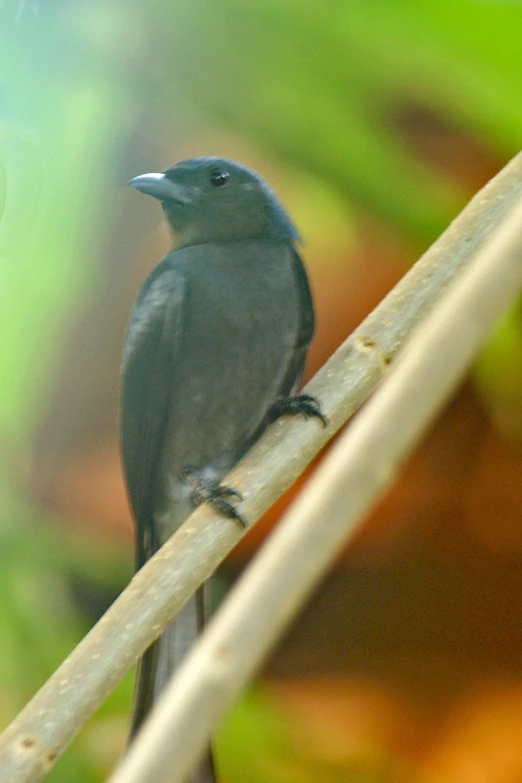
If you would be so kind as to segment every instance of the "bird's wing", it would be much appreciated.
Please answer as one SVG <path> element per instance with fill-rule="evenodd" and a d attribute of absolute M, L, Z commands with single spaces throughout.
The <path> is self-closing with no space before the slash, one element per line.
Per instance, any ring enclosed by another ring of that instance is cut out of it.
<path fill-rule="evenodd" d="M 185 278 L 169 263 L 168 256 L 150 275 L 139 294 L 130 320 L 123 357 L 120 411 L 123 460 L 129 494 L 137 525 L 137 563 L 139 568 L 158 548 L 152 516 L 155 486 L 159 473 L 173 380 L 180 341 Z"/>
<path fill-rule="evenodd" d="M 302 379 L 307 350 L 314 332 L 314 315 L 312 298 L 305 269 L 298 252 L 292 246 L 292 265 L 298 298 L 298 305 L 300 320 L 293 353 L 281 390 L 281 395 L 286 396 L 294 394 L 299 390 Z"/>

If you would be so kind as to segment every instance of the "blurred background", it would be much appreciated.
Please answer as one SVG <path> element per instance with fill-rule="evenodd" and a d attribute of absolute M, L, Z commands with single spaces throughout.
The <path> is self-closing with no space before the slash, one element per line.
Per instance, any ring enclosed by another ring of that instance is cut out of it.
<path fill-rule="evenodd" d="M 310 376 L 448 224 L 470 197 L 520 149 L 522 136 L 522 4 L 513 0 L 372 0 L 189 0 L 0 0 L 0 725 L 6 725 L 117 595 L 132 575 L 132 527 L 120 472 L 117 433 L 118 371 L 126 320 L 140 282 L 170 244 L 158 205 L 123 187 L 131 177 L 193 155 L 214 154 L 235 158 L 257 169 L 273 185 L 299 228 L 316 304 L 318 326 L 307 369 Z M 393 490 L 381 501 L 243 699 L 223 723 L 216 745 L 223 783 L 403 783 L 509 783 L 522 780 L 522 394 L 522 311 L 520 306 L 502 318 L 467 379 L 432 428 Z M 129 676 L 87 725 L 48 778 L 56 783 L 93 783 L 104 779 L 124 748 L 131 688 Z M 289 501 L 287 496 L 248 537 L 223 569 L 222 583 L 233 580 Z"/>

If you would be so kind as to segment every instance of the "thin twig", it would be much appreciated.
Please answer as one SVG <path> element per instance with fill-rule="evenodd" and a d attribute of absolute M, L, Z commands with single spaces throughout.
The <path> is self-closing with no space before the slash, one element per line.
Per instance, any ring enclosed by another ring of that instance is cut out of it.
<path fill-rule="evenodd" d="M 35 782 L 41 780 L 59 755 L 98 706 L 201 583 L 207 579 L 244 533 L 231 521 L 218 516 L 206 507 L 200 507 L 135 577 L 103 617 L 0 737 L 0 783 Z M 481 243 L 503 219 L 522 193 L 522 154 L 518 156 L 472 200 L 460 216 L 307 385 L 306 391 L 318 397 L 331 425 L 325 430 L 314 421 L 305 422 L 289 419 L 272 426 L 226 480 L 246 497 L 240 512 L 253 523 L 292 482 L 377 385 L 386 368 L 413 329 L 438 300 L 452 278 L 473 259 Z"/>
<path fill-rule="evenodd" d="M 245 685 L 333 561 L 348 536 L 356 531 L 366 513 L 388 486 L 434 416 L 456 386 L 497 317 L 516 297 L 522 288 L 522 200 L 466 271 L 455 283 L 412 340 L 385 383 L 323 461 L 315 475 L 238 583 L 215 617 L 204 637 L 181 667 L 109 783 L 182 783 L 205 747 L 215 724 Z"/>

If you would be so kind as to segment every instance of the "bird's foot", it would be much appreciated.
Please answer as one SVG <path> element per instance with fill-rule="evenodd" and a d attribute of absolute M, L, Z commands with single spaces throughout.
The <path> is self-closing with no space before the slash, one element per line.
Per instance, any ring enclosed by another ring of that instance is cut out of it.
<path fill-rule="evenodd" d="M 307 394 L 293 396 L 280 398 L 271 407 L 270 411 L 273 421 L 285 415 L 302 415 L 306 418 L 318 418 L 325 428 L 328 424 L 328 420 L 321 411 L 319 401 L 314 397 Z"/>
<path fill-rule="evenodd" d="M 193 499 L 196 504 L 207 503 L 214 509 L 225 516 L 236 520 L 245 528 L 248 526 L 246 521 L 237 510 L 231 501 L 241 501 L 243 497 L 240 492 L 231 487 L 219 484 L 218 482 L 210 479 L 201 477 L 197 472 L 188 468 L 181 470 L 181 477 L 191 486 Z"/>

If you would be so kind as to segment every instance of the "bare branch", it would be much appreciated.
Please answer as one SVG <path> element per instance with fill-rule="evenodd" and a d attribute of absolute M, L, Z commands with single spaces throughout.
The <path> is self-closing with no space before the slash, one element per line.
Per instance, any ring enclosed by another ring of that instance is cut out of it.
<path fill-rule="evenodd" d="M 388 486 L 438 410 L 456 386 L 497 317 L 516 298 L 522 287 L 522 199 L 464 274 L 453 285 L 433 313 L 424 322 L 385 383 L 323 461 L 315 475 L 231 593 L 191 655 L 185 660 L 116 773 L 110 779 L 110 783 L 182 783 L 208 742 L 216 723 L 262 662 L 267 653 L 306 600 L 347 539 L 357 529 L 364 515 Z"/>
<path fill-rule="evenodd" d="M 0 783 L 13 783 L 41 780 L 59 755 L 98 706 L 200 584 L 207 579 L 244 533 L 231 521 L 218 516 L 206 507 L 200 507 L 134 578 L 120 597 L 0 737 Z M 474 198 L 453 224 L 324 366 L 305 389 L 319 398 L 331 424 L 326 431 L 314 421 L 286 420 L 274 424 L 226 480 L 246 497 L 240 512 L 254 522 L 290 484 L 377 385 L 385 369 L 416 325 L 422 320 L 455 275 L 473 259 L 481 243 L 499 225 L 522 192 L 522 153 Z"/>

